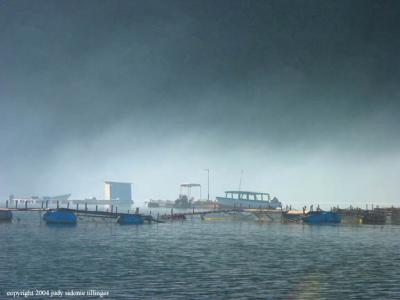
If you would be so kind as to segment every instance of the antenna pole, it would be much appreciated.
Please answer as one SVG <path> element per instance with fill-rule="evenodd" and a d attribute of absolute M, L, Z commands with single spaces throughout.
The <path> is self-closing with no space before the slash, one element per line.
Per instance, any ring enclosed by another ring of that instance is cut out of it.
<path fill-rule="evenodd" d="M 241 173 L 239 187 L 239 193 L 241 190 L 242 180 L 243 174 L 243 170 L 242 168 Z"/>

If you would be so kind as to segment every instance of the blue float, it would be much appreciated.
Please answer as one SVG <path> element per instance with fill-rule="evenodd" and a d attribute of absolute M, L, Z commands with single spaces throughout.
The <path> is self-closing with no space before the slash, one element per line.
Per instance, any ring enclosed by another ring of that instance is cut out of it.
<path fill-rule="evenodd" d="M 12 221 L 12 212 L 9 210 L 0 210 L 0 222 L 8 222 Z"/>
<path fill-rule="evenodd" d="M 143 216 L 139 215 L 120 215 L 117 220 L 117 222 L 121 225 L 128 225 L 135 224 L 135 225 L 144 223 L 144 219 Z"/>
<path fill-rule="evenodd" d="M 70 211 L 56 210 L 54 211 L 49 211 L 44 214 L 43 219 L 47 224 L 75 224 L 77 223 L 77 219 L 76 215 L 72 212 Z"/>
<path fill-rule="evenodd" d="M 341 221 L 341 217 L 339 214 L 332 212 L 325 212 L 319 211 L 321 212 L 313 212 L 303 218 L 303 222 L 310 224 L 333 224 L 340 223 Z"/>

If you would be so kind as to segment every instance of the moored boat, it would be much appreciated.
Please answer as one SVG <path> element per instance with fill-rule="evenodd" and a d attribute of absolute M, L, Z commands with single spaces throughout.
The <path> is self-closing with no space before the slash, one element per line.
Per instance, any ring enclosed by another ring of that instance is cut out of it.
<path fill-rule="evenodd" d="M 317 212 L 310 212 L 302 218 L 303 222 L 309 224 L 334 224 L 341 223 L 341 216 L 338 214 L 334 212 L 315 211 Z"/>
<path fill-rule="evenodd" d="M 138 214 L 125 214 L 127 215 L 122 215 L 118 216 L 117 223 L 119 223 L 121 225 L 137 225 L 145 223 L 144 222 L 144 217 Z"/>
<path fill-rule="evenodd" d="M 5 210 L 1 209 L 0 212 L 0 222 L 8 222 L 12 221 L 12 212 L 10 210 L 6 210 L 5 208 Z"/>
<path fill-rule="evenodd" d="M 254 192 L 244 191 L 225 191 L 225 197 L 216 197 L 218 204 L 220 208 L 243 208 L 241 209 L 249 208 L 276 209 L 282 206 L 280 201 L 275 197 L 271 200 L 269 193 Z"/>
<path fill-rule="evenodd" d="M 60 210 L 55 210 L 47 211 L 43 216 L 43 220 L 48 224 L 76 224 L 77 222 L 77 218 L 75 214 L 71 211 L 65 210 L 58 209 Z"/>

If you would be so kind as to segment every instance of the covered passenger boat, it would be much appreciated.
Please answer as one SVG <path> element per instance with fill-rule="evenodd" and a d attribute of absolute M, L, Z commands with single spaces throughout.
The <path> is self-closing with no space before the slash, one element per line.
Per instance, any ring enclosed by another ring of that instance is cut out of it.
<path fill-rule="evenodd" d="M 218 204 L 220 208 L 240 208 L 244 209 L 247 208 L 251 209 L 254 208 L 271 209 L 275 209 L 281 207 L 281 203 L 275 196 L 271 201 L 269 193 L 254 192 L 244 191 L 225 191 L 225 197 L 216 197 Z"/>

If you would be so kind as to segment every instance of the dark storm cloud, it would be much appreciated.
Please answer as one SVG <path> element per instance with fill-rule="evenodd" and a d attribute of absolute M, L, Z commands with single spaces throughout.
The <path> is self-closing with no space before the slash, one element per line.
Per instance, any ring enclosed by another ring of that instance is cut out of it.
<path fill-rule="evenodd" d="M 169 140 L 173 142 L 182 135 L 205 138 L 204 149 L 211 145 L 216 152 L 235 145 L 244 151 L 249 147 L 274 148 L 304 152 L 326 146 L 336 148 L 384 154 L 398 150 L 398 131 L 400 60 L 400 3 L 396 1 L 244 1 L 1 1 L 0 6 L 0 127 L 2 137 L 1 166 L 30 173 L 35 169 L 44 170 L 46 164 L 59 154 L 60 146 L 67 142 L 86 143 L 109 136 L 104 146 L 129 145 L 135 141 L 151 146 Z M 120 130 L 122 125 L 126 133 L 124 139 L 109 134 L 111 127 Z"/>

